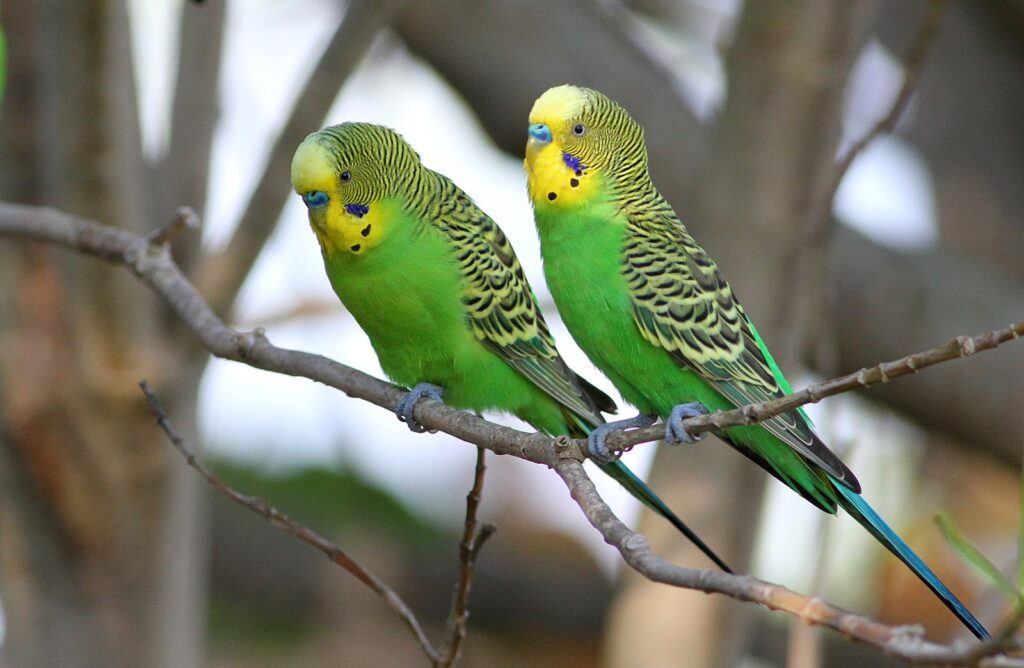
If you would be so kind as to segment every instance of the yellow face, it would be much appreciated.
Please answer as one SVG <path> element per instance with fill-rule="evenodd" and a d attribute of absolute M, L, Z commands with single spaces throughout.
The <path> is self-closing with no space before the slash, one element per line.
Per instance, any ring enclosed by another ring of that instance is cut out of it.
<path fill-rule="evenodd" d="M 291 166 L 291 180 L 294 188 L 307 206 L 309 221 L 325 255 L 362 256 L 376 246 L 386 237 L 385 213 L 386 205 L 379 201 L 369 202 L 352 202 L 346 196 L 351 192 L 352 184 L 361 176 L 357 167 L 340 171 L 337 159 L 319 140 L 316 134 L 306 138 L 296 151 Z"/>
<path fill-rule="evenodd" d="M 563 209 L 589 202 L 600 190 L 601 178 L 600 169 L 581 160 L 574 150 L 585 138 L 588 128 L 580 119 L 586 100 L 584 91 L 576 87 L 567 85 L 549 89 L 535 103 L 529 117 L 530 128 L 526 151 L 525 167 L 528 179 L 528 191 L 535 208 Z"/>

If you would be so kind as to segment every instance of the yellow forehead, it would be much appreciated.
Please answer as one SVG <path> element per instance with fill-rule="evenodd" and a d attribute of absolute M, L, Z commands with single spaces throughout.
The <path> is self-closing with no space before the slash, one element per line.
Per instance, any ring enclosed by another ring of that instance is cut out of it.
<path fill-rule="evenodd" d="M 548 90 L 536 100 L 530 114 L 530 123 L 546 123 L 550 124 L 572 118 L 578 115 L 586 101 L 585 91 L 575 86 L 569 85 L 562 85 Z"/>
<path fill-rule="evenodd" d="M 300 194 L 314 190 L 327 191 L 331 189 L 335 182 L 336 177 L 334 164 L 328 151 L 318 140 L 317 134 L 313 134 L 306 138 L 299 146 L 294 155 L 291 166 L 291 181 L 294 189 Z"/>

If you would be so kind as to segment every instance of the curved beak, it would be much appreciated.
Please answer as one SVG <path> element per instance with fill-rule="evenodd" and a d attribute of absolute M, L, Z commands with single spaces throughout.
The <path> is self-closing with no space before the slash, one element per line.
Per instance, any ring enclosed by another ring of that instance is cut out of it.
<path fill-rule="evenodd" d="M 526 147 L 526 161 L 528 166 L 532 169 L 533 164 L 538 154 L 545 148 L 551 145 L 552 141 L 552 134 L 549 126 L 543 123 L 536 123 L 530 125 L 528 129 L 528 141 Z"/>

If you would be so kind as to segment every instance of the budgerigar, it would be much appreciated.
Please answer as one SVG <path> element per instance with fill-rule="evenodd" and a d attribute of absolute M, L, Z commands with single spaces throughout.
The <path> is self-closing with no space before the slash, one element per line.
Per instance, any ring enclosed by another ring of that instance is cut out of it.
<path fill-rule="evenodd" d="M 693 442 L 682 423 L 683 418 L 779 397 L 792 390 L 714 262 L 694 240 L 650 179 L 642 129 L 621 106 L 595 90 L 567 85 L 550 89 L 536 101 L 529 118 L 525 165 L 542 251 L 545 275 L 557 307 L 569 331 L 598 368 L 610 378 L 625 399 L 639 409 L 638 417 L 598 428 L 589 435 L 590 454 L 598 461 L 614 461 L 603 441 L 609 429 L 653 423 L 658 415 L 665 420 L 668 442 Z M 841 506 L 902 561 L 979 637 L 988 636 L 983 626 L 861 496 L 859 483 L 847 467 L 825 446 L 802 410 L 795 410 L 756 425 L 731 428 L 717 435 L 819 508 L 832 514 Z"/>
<path fill-rule="evenodd" d="M 309 135 L 295 152 L 291 169 L 292 185 L 307 207 L 310 224 L 320 245 L 328 277 L 337 295 L 370 339 L 384 372 L 395 382 L 414 388 L 398 408 L 398 416 L 415 431 L 423 430 L 413 419 L 412 408 L 425 395 L 476 412 L 493 409 L 512 413 L 546 434 L 584 437 L 603 421 L 601 411 L 615 412 L 613 400 L 569 369 L 558 353 L 517 257 L 501 229 L 450 179 L 423 166 L 417 153 L 394 130 L 370 124 L 344 123 Z M 605 462 L 599 466 L 642 502 L 668 519 L 722 569 L 730 569 L 637 477 L 620 462 Z"/>

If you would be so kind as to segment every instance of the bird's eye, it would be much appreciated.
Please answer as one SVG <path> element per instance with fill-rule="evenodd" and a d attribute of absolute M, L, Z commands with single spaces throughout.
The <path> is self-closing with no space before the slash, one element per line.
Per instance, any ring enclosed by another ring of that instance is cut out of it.
<path fill-rule="evenodd" d="M 578 123 L 572 129 L 573 134 L 577 136 L 583 136 L 586 132 L 587 129 L 585 125 Z"/>
<path fill-rule="evenodd" d="M 340 175 L 340 180 L 343 182 L 347 182 L 351 180 L 352 176 L 351 172 L 349 171 L 343 171 Z"/>
<path fill-rule="evenodd" d="M 308 208 L 318 208 L 327 204 L 329 199 L 327 194 L 322 191 L 310 191 L 302 194 L 303 201 Z"/>

